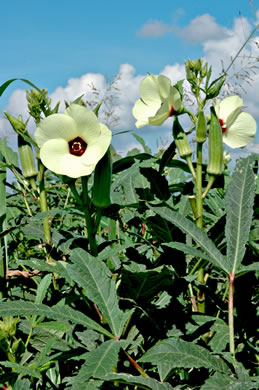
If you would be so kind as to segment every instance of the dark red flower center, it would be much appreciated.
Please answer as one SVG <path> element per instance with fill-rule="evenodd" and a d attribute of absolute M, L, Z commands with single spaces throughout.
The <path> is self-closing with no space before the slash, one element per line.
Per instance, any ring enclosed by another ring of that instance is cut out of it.
<path fill-rule="evenodd" d="M 219 119 L 220 124 L 222 131 L 223 135 L 227 130 L 227 128 L 225 123 L 223 119 Z"/>
<path fill-rule="evenodd" d="M 175 111 L 174 107 L 171 105 L 170 112 L 169 113 L 169 117 L 173 116 Z"/>
<path fill-rule="evenodd" d="M 87 143 L 81 138 L 80 137 L 76 137 L 76 138 L 68 142 L 69 148 L 70 155 L 71 154 L 77 156 L 82 156 L 85 151 L 87 147 Z"/>

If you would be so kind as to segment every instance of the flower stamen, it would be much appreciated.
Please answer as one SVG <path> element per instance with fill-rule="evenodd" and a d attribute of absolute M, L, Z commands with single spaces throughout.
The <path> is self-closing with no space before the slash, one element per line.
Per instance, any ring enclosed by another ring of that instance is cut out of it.
<path fill-rule="evenodd" d="M 76 138 L 68 142 L 69 148 L 70 155 L 71 154 L 77 156 L 82 156 L 85 151 L 87 147 L 87 143 L 81 138 L 80 137 L 76 137 Z"/>

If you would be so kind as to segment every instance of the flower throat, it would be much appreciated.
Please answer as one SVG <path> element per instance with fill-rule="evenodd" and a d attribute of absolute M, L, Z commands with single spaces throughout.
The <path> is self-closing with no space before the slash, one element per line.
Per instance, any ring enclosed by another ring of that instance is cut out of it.
<path fill-rule="evenodd" d="M 71 154 L 77 156 L 82 156 L 85 151 L 87 147 L 87 143 L 81 138 L 80 137 L 76 137 L 76 138 L 68 142 L 69 148 L 70 155 Z"/>

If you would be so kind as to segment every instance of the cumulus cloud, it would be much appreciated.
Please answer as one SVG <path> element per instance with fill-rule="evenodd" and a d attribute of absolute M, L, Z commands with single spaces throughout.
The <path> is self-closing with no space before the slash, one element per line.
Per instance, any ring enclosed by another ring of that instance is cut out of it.
<path fill-rule="evenodd" d="M 137 31 L 137 35 L 143 38 L 150 37 L 161 37 L 169 33 L 171 33 L 183 38 L 188 41 L 192 43 L 197 44 L 202 43 L 209 40 L 216 40 L 220 37 L 225 38 L 230 34 L 228 29 L 216 23 L 216 21 L 214 17 L 208 14 L 203 14 L 192 19 L 188 25 L 183 27 L 178 27 L 175 23 L 171 24 L 167 24 L 162 21 L 156 20 L 150 20 L 146 23 Z"/>
<path fill-rule="evenodd" d="M 228 29 L 216 23 L 216 21 L 214 17 L 208 14 L 204 14 L 196 17 L 186 26 L 182 28 L 178 28 L 174 29 L 177 34 L 192 43 L 202 43 L 209 40 L 213 40 L 214 41 L 220 38 L 224 38 L 223 39 L 227 37 L 229 33 Z"/>
<path fill-rule="evenodd" d="M 119 118 L 119 122 L 110 124 L 114 132 L 127 131 L 134 131 L 143 137 L 152 148 L 157 142 L 161 144 L 160 137 L 164 139 L 171 136 L 171 130 L 172 120 L 165 121 L 159 129 L 146 127 L 138 131 L 135 126 L 135 120 L 132 114 L 132 109 L 135 102 L 139 97 L 139 85 L 145 75 L 137 74 L 135 68 L 130 64 L 122 64 L 115 79 L 114 89 L 110 89 L 110 84 L 106 77 L 99 73 L 87 73 L 77 78 L 70 78 L 64 87 L 58 86 L 50 95 L 53 106 L 60 100 L 61 101 L 60 112 L 65 108 L 64 100 L 70 102 L 83 95 L 84 100 L 96 103 L 114 94 L 114 101 L 107 100 L 108 107 L 103 104 L 100 113 L 100 120 L 106 122 L 105 110 L 111 110 L 113 116 Z M 223 60 L 225 69 L 230 62 L 230 57 L 235 55 L 244 41 L 249 35 L 252 27 L 246 18 L 235 19 L 231 30 L 218 25 L 212 16 L 205 14 L 194 19 L 184 28 L 177 32 L 188 39 L 191 35 L 193 40 L 201 43 L 203 52 L 203 59 L 208 61 L 213 67 L 215 78 L 221 72 L 222 68 L 221 60 Z M 247 112 L 250 112 L 259 122 L 259 77 L 258 72 L 252 75 L 253 79 L 250 84 L 242 77 L 238 81 L 247 92 L 242 94 Z M 239 68 L 252 69 L 258 56 L 259 38 L 258 36 L 249 42 L 236 61 L 235 66 L 230 72 L 234 84 L 234 77 Z M 11 96 L 6 110 L 15 116 L 22 114 L 25 119 L 28 118 L 25 94 L 24 90 L 17 89 Z M 185 78 L 185 65 L 180 63 L 166 64 L 160 73 L 170 78 L 173 84 Z M 133 139 L 130 133 L 115 136 L 113 141 L 117 149 L 122 151 L 123 153 L 133 145 Z M 150 21 L 148 25 L 153 26 L 153 36 L 157 36 L 171 31 L 170 26 L 158 21 Z M 10 127 L 7 121 L 0 119 L 0 136 L 10 135 Z M 182 125 L 188 127 L 187 116 L 182 116 L 181 121 Z M 35 128 L 32 120 L 29 128 L 33 132 Z M 258 146 L 249 145 L 251 151 Z M 148 31 L 152 31 L 141 29 L 148 35 Z M 186 81 L 183 85 L 188 88 Z M 259 11 L 257 17 L 259 21 Z"/>
<path fill-rule="evenodd" d="M 172 26 L 169 25 L 161 21 L 151 19 L 140 28 L 137 32 L 137 36 L 144 37 L 159 37 L 163 36 L 172 31 Z"/>

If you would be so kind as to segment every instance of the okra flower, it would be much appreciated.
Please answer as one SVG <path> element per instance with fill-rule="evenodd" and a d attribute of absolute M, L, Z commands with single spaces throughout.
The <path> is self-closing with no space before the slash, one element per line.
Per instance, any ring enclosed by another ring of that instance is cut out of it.
<path fill-rule="evenodd" d="M 142 80 L 140 87 L 140 99 L 137 100 L 133 108 L 132 113 L 137 120 L 136 127 L 140 128 L 148 124 L 155 126 L 159 126 L 169 117 L 175 114 L 181 107 L 182 103 L 180 94 L 176 88 L 171 85 L 171 81 L 165 76 L 161 75 L 155 75 L 151 74 Z"/>
<path fill-rule="evenodd" d="M 63 114 L 54 114 L 47 117 L 41 121 L 35 132 L 35 137 L 40 150 L 40 157 L 44 165 L 53 172 L 75 178 L 91 174 L 99 160 L 104 156 L 110 144 L 112 133 L 106 126 L 99 122 L 95 114 L 88 108 L 76 104 L 72 104 L 66 109 Z"/>
<path fill-rule="evenodd" d="M 227 145 L 232 148 L 237 148 L 246 146 L 254 138 L 256 131 L 256 122 L 254 118 L 249 113 L 241 112 L 241 110 L 243 107 L 243 100 L 238 96 L 231 96 L 225 98 L 221 101 L 217 99 L 216 100 L 214 105 L 216 113 L 220 123 L 222 131 L 223 142 Z"/>

